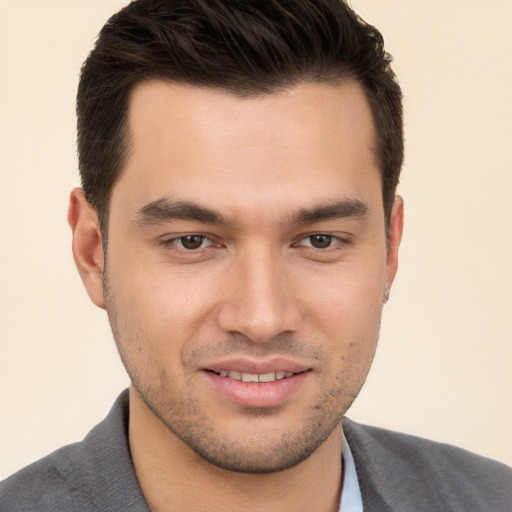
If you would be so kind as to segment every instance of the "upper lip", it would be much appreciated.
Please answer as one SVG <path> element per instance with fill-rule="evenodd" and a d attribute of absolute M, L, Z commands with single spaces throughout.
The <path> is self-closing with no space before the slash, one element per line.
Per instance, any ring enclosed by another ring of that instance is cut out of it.
<path fill-rule="evenodd" d="M 213 371 L 217 373 L 221 371 L 234 371 L 242 373 L 259 374 L 264 374 L 272 372 L 281 371 L 295 373 L 301 373 L 312 368 L 306 364 L 297 362 L 284 358 L 275 358 L 264 360 L 257 360 L 244 357 L 232 358 L 205 365 L 203 369 Z"/>

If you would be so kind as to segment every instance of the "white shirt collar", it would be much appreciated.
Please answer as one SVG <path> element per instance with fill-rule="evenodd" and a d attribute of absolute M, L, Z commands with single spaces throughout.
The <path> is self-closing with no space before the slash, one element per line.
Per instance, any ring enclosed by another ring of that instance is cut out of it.
<path fill-rule="evenodd" d="M 353 457 L 350 448 L 342 430 L 342 457 L 344 468 L 343 472 L 344 474 L 339 512 L 363 512 L 362 498 Z"/>

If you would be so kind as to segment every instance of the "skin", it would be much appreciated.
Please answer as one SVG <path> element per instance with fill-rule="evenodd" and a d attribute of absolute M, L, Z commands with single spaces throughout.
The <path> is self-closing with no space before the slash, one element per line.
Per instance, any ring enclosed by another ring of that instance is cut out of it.
<path fill-rule="evenodd" d="M 118 349 L 131 378 L 129 443 L 140 486 L 152 510 L 206 510 L 214 502 L 216 510 L 337 510 L 341 488 L 341 419 L 363 384 L 375 352 L 383 306 L 396 272 L 403 220 L 403 203 L 397 197 L 386 238 L 380 175 L 375 155 L 375 136 L 370 107 L 358 83 L 302 84 L 277 94 L 241 99 L 221 91 L 154 81 L 137 86 L 131 95 L 129 123 L 133 141 L 127 165 L 112 191 L 109 223 L 108 259 L 103 254 L 97 214 L 79 189 L 72 191 L 69 214 L 75 260 L 90 297 L 96 305 L 107 310 Z M 239 403 L 219 392 L 218 378 L 207 370 L 234 359 L 271 366 L 278 357 L 305 370 L 294 390 L 273 402 Z M 189 204 L 202 208 L 202 217 Z M 182 238 L 194 234 L 205 238 Z M 200 247 L 187 249 L 193 241 Z"/>

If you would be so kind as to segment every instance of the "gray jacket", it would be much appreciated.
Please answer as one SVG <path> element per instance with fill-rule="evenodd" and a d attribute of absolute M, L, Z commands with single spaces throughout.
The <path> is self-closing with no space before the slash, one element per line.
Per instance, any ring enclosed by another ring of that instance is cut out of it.
<path fill-rule="evenodd" d="M 452 511 L 475 512 L 512 512 L 512 468 L 454 447 L 355 423 L 346 418 L 343 423 L 344 432 L 354 458 L 363 499 L 364 512 L 448 512 Z M 149 512 L 133 469 L 127 441 L 128 409 L 128 391 L 120 395 L 106 419 L 94 428 L 82 442 L 64 447 L 22 470 L 0 483 L 0 512 Z"/>

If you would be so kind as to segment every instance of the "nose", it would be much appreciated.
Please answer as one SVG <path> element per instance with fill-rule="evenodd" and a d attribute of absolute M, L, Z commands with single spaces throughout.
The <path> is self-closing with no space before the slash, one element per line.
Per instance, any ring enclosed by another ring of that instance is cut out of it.
<path fill-rule="evenodd" d="M 218 313 L 218 323 L 220 328 L 226 332 L 240 334 L 255 342 L 266 342 L 281 334 L 295 332 L 298 328 L 301 317 L 301 310 L 296 293 L 292 273 L 280 257 L 274 254 L 270 251 L 253 251 L 249 254 L 241 255 L 236 262 L 232 263 L 230 270 L 225 277 L 227 281 L 224 289 L 223 298 Z"/>

